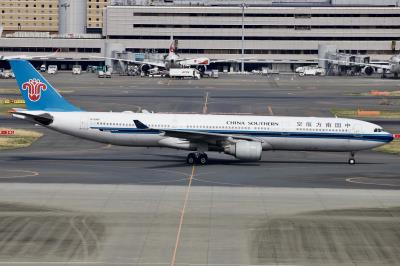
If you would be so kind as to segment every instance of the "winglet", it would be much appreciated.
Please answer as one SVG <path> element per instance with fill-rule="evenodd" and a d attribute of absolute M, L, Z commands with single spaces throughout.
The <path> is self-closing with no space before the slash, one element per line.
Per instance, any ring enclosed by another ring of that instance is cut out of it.
<path fill-rule="evenodd" d="M 141 129 L 148 129 L 150 128 L 138 120 L 134 120 L 134 121 L 136 128 Z"/>

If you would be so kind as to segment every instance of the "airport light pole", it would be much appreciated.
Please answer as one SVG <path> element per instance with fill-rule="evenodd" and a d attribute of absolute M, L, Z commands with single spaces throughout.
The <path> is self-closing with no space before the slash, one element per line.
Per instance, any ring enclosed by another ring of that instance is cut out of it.
<path fill-rule="evenodd" d="M 247 8 L 246 2 L 245 4 L 244 2 L 240 5 L 242 9 L 242 23 L 241 40 L 241 49 L 242 47 L 241 56 L 242 54 L 241 63 L 241 72 L 244 73 L 244 38 L 245 40 L 244 33 L 245 27 L 244 22 L 245 12 L 245 8 Z"/>

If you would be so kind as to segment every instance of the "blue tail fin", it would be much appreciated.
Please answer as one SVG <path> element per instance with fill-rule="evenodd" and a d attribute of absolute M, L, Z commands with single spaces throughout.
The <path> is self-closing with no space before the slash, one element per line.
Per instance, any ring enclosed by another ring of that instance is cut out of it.
<path fill-rule="evenodd" d="M 78 108 L 71 104 L 60 95 L 52 86 L 28 61 L 22 60 L 9 60 L 17 81 L 18 86 L 26 104 L 28 110 L 37 110 L 58 111 L 63 112 L 82 111 Z"/>

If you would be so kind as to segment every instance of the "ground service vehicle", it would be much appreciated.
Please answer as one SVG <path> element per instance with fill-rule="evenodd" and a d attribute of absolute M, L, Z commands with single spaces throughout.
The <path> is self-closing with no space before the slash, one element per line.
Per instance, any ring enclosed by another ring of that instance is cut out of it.
<path fill-rule="evenodd" d="M 180 79 L 187 78 L 200 79 L 200 73 L 197 69 L 191 68 L 171 68 L 169 71 L 169 76 L 172 78 L 182 78 Z"/>
<path fill-rule="evenodd" d="M 72 74 L 76 74 L 77 75 L 81 74 L 82 68 L 80 65 L 74 65 L 72 69 Z"/>
<path fill-rule="evenodd" d="M 57 65 L 49 65 L 48 68 L 47 73 L 50 74 L 56 74 L 58 70 L 58 69 Z"/>

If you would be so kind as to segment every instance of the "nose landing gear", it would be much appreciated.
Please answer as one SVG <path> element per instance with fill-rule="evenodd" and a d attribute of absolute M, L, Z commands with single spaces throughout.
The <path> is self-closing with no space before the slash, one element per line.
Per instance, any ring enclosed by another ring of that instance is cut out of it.
<path fill-rule="evenodd" d="M 350 157 L 348 161 L 348 164 L 353 165 L 355 165 L 356 161 L 355 160 L 355 154 L 356 153 L 352 152 L 350 153 Z"/>
<path fill-rule="evenodd" d="M 203 153 L 195 152 L 197 153 L 189 153 L 186 160 L 188 164 L 197 164 L 204 165 L 208 163 L 208 158 L 207 154 Z"/>

